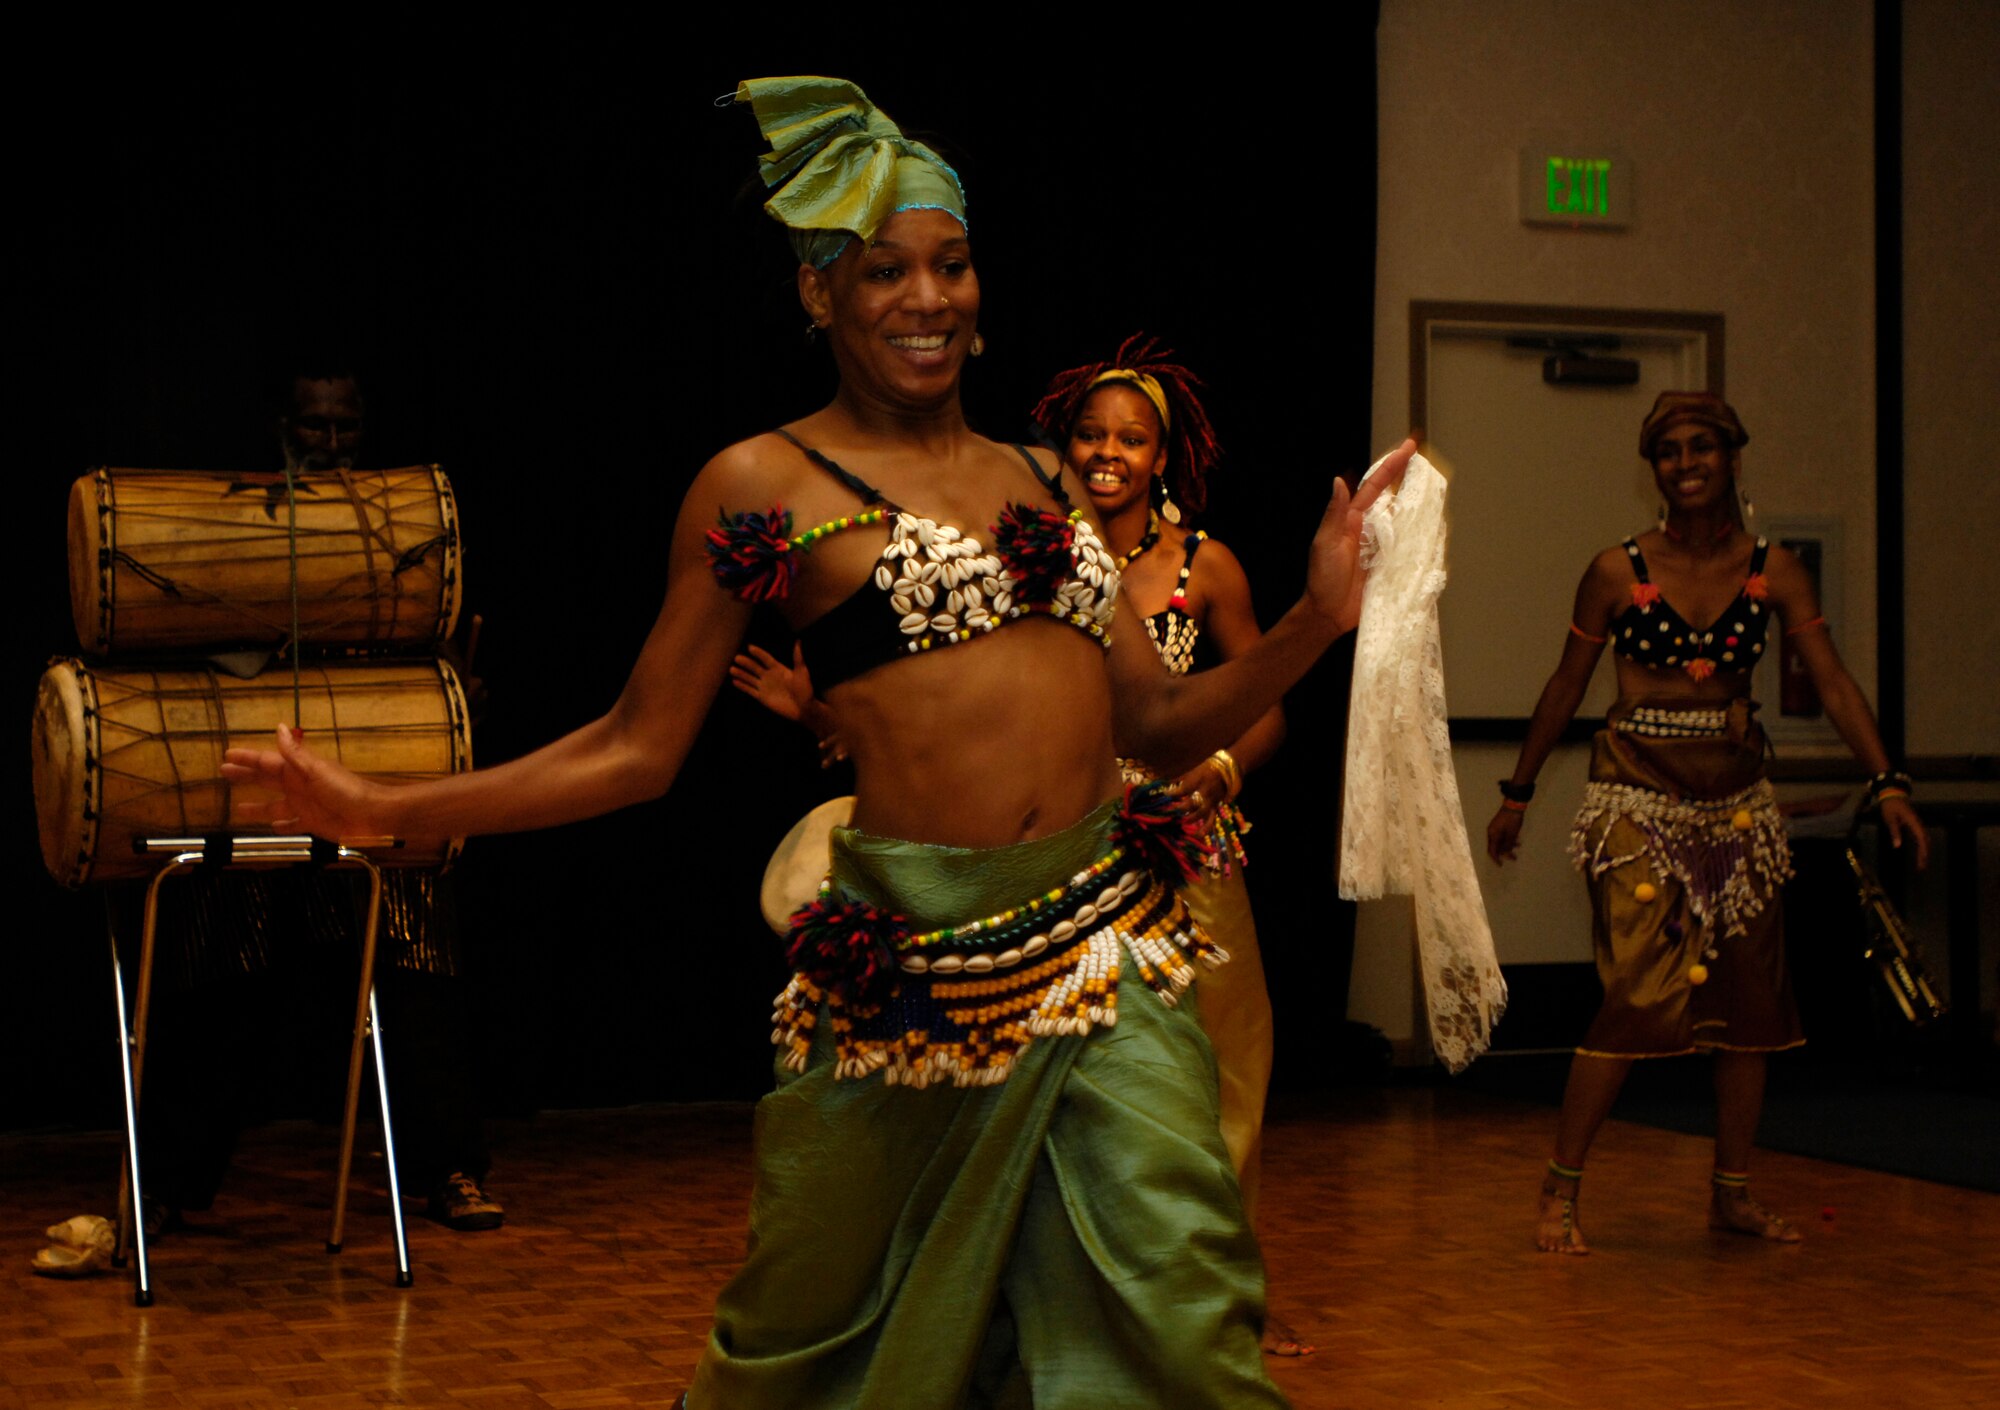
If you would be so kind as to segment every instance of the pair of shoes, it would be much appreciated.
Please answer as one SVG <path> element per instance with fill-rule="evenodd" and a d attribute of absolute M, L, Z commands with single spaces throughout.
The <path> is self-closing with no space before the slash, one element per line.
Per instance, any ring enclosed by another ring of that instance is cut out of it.
<path fill-rule="evenodd" d="M 505 1217 L 503 1207 L 484 1193 L 477 1182 L 462 1172 L 452 1172 L 429 1198 L 426 1216 L 456 1231 L 464 1232 L 489 1230 L 500 1227 Z"/>

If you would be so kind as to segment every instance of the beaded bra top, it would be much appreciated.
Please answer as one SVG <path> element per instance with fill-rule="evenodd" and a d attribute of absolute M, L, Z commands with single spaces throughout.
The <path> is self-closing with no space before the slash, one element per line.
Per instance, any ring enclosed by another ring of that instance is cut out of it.
<path fill-rule="evenodd" d="M 1635 575 L 1629 604 L 1612 620 L 1609 633 L 1614 651 L 1626 659 L 1654 669 L 1673 666 L 1702 681 L 1720 670 L 1747 671 L 1760 659 L 1770 618 L 1767 602 L 1770 590 L 1763 571 L 1769 544 L 1761 535 L 1756 541 L 1745 582 L 1739 592 L 1707 628 L 1696 628 L 1665 600 L 1649 577 L 1647 566 L 1634 537 L 1623 542 Z"/>
<path fill-rule="evenodd" d="M 1024 447 L 1014 446 L 1040 486 L 1062 506 L 1062 513 L 1021 501 L 1007 505 L 984 543 L 953 526 L 912 513 L 820 452 L 781 429 L 778 433 L 870 507 L 792 535 L 792 516 L 781 505 L 760 513 L 723 514 L 705 544 L 718 581 L 743 601 L 769 601 L 788 597 L 803 555 L 831 534 L 886 523 L 890 537 L 867 583 L 796 633 L 818 692 L 893 660 L 966 642 L 1031 615 L 1047 615 L 1087 634 L 1108 649 L 1119 580 L 1116 562 L 1081 511 L 1072 507 L 1059 475 L 1046 477 Z"/>
<path fill-rule="evenodd" d="M 1189 612 L 1186 591 L 1196 552 L 1207 536 L 1205 531 L 1196 531 L 1187 535 L 1184 541 L 1184 559 L 1175 588 L 1166 608 L 1143 619 L 1148 633 L 1169 673 L 1175 676 L 1186 676 L 1193 669 L 1196 644 L 1200 634 L 1200 626 Z"/>

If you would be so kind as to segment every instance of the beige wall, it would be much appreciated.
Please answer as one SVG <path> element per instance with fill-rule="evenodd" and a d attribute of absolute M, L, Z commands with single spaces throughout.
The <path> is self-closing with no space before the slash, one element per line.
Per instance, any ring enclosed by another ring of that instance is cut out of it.
<path fill-rule="evenodd" d="M 2000 599 L 2000 474 L 1993 446 L 1994 407 L 2000 400 L 2000 172 L 2000 87 L 1992 68 L 2000 53 L 2000 4 L 1990 0 L 1904 0 L 1905 465 L 1908 740 L 1911 754 L 2000 753 L 2000 613 L 1991 609 Z"/>
<path fill-rule="evenodd" d="M 1714 311 L 1727 318 L 1727 392 L 1751 430 L 1745 482 L 1767 513 L 1841 515 L 1845 542 L 1842 638 L 1854 676 L 1875 697 L 1873 50 L 1870 0 L 1648 0 L 1383 0 L 1379 35 L 1380 111 L 1374 441 L 1387 445 L 1408 427 L 1408 304 L 1416 299 Z M 1908 0 L 1910 446 L 1909 451 L 1910 743 L 1914 752 L 2000 752 L 1994 669 L 2000 662 L 2000 614 L 1965 613 L 1967 603 L 1994 602 L 2000 475 L 1982 463 L 1971 417 L 1995 401 L 1995 132 L 2000 130 L 1990 74 L 1999 5 Z M 1518 149 L 1544 140 L 1623 152 L 1637 171 L 1635 222 L 1624 232 L 1572 232 L 1522 226 L 1517 213 Z M 1406 1041 L 1421 1024 L 1411 981 L 1405 906 L 1362 908 L 1351 1015 Z M 1505 917 L 1531 914 L 1575 920 L 1575 882 L 1547 869 L 1537 883 L 1547 895 L 1491 895 L 1502 962 L 1588 958 L 1587 933 L 1562 944 Z M 1492 801 L 1490 749 L 1465 777 L 1469 817 L 1482 824 Z M 1568 799 L 1552 786 L 1532 841 L 1559 850 Z M 1522 544 L 1524 569 L 1574 578 L 1582 563 L 1538 563 Z"/>

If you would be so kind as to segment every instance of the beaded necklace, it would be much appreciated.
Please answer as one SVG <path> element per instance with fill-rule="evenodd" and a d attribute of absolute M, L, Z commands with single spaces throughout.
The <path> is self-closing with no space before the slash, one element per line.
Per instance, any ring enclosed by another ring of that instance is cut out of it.
<path fill-rule="evenodd" d="M 1116 566 L 1122 574 L 1131 562 L 1142 556 L 1157 544 L 1160 536 L 1160 523 L 1157 511 L 1149 509 L 1149 518 L 1146 532 L 1133 550 L 1116 558 Z"/>

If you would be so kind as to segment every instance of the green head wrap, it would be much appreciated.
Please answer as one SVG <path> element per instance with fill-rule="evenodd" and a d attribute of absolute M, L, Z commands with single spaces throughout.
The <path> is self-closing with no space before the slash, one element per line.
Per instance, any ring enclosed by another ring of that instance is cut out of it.
<path fill-rule="evenodd" d="M 868 243 L 893 213 L 913 209 L 940 209 L 966 225 L 964 192 L 956 172 L 931 148 L 910 139 L 851 82 L 832 78 L 803 76 L 746 80 L 739 85 L 735 101 L 749 102 L 772 151 L 760 158 L 760 174 L 767 187 L 776 189 L 763 209 L 788 227 L 794 249 L 801 261 L 821 269 L 838 256 L 851 236 Z"/>

